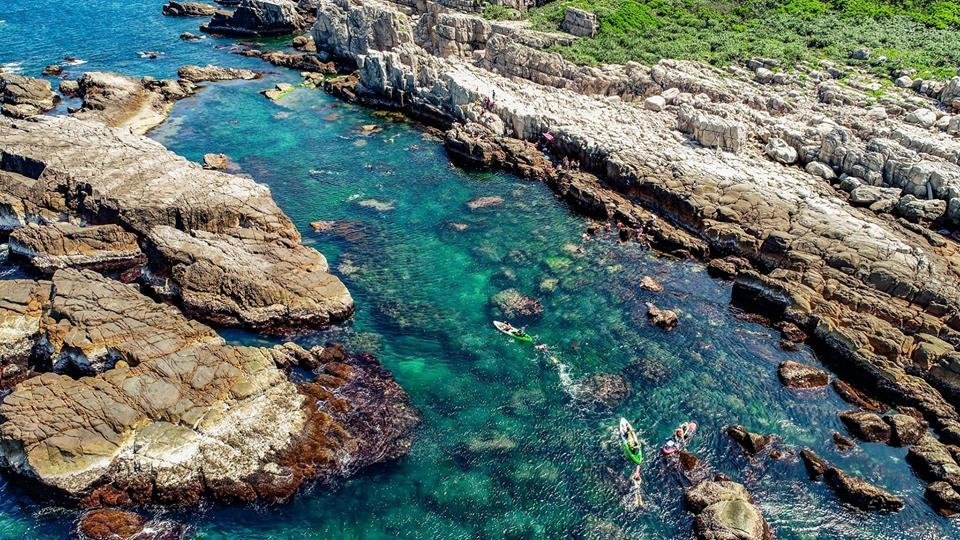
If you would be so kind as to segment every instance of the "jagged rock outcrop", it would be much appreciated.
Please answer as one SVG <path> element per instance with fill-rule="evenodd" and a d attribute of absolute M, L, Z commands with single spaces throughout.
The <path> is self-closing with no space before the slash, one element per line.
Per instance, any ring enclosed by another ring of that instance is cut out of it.
<path fill-rule="evenodd" d="M 903 506 L 903 501 L 895 495 L 859 477 L 853 476 L 832 465 L 809 448 L 801 450 L 801 457 L 812 479 L 823 477 L 839 498 L 863 510 L 874 511 L 899 511 Z"/>
<path fill-rule="evenodd" d="M 185 318 L 174 308 L 151 300 L 133 287 L 88 271 L 66 270 L 54 273 L 49 297 L 42 300 L 44 315 L 38 322 L 36 353 L 57 371 L 92 374 L 81 379 L 50 372 L 22 381 L 0 405 L 0 463 L 12 471 L 91 506 L 156 503 L 188 506 L 206 495 L 229 501 L 280 500 L 290 496 L 306 478 L 319 477 L 329 482 L 369 464 L 398 457 L 409 451 L 411 430 L 418 416 L 399 387 L 373 358 L 349 356 L 336 347 L 306 350 L 292 344 L 268 348 L 229 346 L 211 329 Z M 295 365 L 317 372 L 317 381 L 294 385 L 280 368 Z"/>
<path fill-rule="evenodd" d="M 261 78 L 262 74 L 258 72 L 246 69 L 236 68 L 227 68 L 208 64 L 207 66 L 186 65 L 181 67 L 178 71 L 178 75 L 180 79 L 194 83 L 198 83 L 208 81 L 221 81 L 241 79 L 242 80 L 249 80 Z"/>
<path fill-rule="evenodd" d="M 113 127 L 128 127 L 136 133 L 145 133 L 165 120 L 173 104 L 178 100 L 192 95 L 195 91 L 194 85 L 188 81 L 160 80 L 149 78 L 138 79 L 114 73 L 96 72 L 87 72 L 78 79 L 78 96 L 83 99 L 82 105 L 74 114 L 77 118 L 98 121 Z"/>
<path fill-rule="evenodd" d="M 573 7 L 567 7 L 564 13 L 564 18 L 561 24 L 561 29 L 576 36 L 583 37 L 591 37 L 595 36 L 599 26 L 596 15 L 587 11 Z"/>
<path fill-rule="evenodd" d="M 694 530 L 697 539 L 708 540 L 724 538 L 746 540 L 767 540 L 773 537 L 770 527 L 759 510 L 755 505 L 753 499 L 742 485 L 721 477 L 711 480 L 703 481 L 686 491 L 685 500 L 688 507 L 695 515 Z"/>
<path fill-rule="evenodd" d="M 729 437 L 740 445 L 748 454 L 753 455 L 758 453 L 765 449 L 773 440 L 773 435 L 762 435 L 748 431 L 742 425 L 732 425 L 727 428 L 726 432 Z"/>
<path fill-rule="evenodd" d="M 855 436 L 863 441 L 874 442 L 888 442 L 891 436 L 891 426 L 882 418 L 877 414 L 865 411 L 846 411 L 839 414 L 840 419 Z"/>
<path fill-rule="evenodd" d="M 167 16 L 192 17 L 208 17 L 213 15 L 217 12 L 217 8 L 213 5 L 200 2 L 180 2 L 172 0 L 162 6 L 162 13 Z"/>
<path fill-rule="evenodd" d="M 138 245 L 137 236 L 116 225 L 80 226 L 65 222 L 55 222 L 47 225 L 39 225 L 32 223 L 27 226 L 16 229 L 10 234 L 9 243 L 10 252 L 16 256 L 26 258 L 33 267 L 45 274 L 51 274 L 58 269 L 71 267 L 76 268 L 89 268 L 101 271 L 112 271 L 123 270 L 143 264 L 146 260 Z"/>
<path fill-rule="evenodd" d="M 269 329 L 308 324 L 323 324 L 348 317 L 353 313 L 353 300 L 341 282 L 328 273 L 326 260 L 318 251 L 299 245 L 300 234 L 271 198 L 269 189 L 246 178 L 204 169 L 166 150 L 158 143 L 125 131 L 67 117 L 54 117 L 16 124 L 0 122 L 0 149 L 4 156 L 0 178 L 0 210 L 9 229 L 22 227 L 31 222 L 56 222 L 67 218 L 91 224 L 117 226 L 135 235 L 140 243 L 148 248 L 149 265 L 143 279 L 160 293 L 185 307 L 194 316 L 219 323 Z M 111 229 L 74 230 L 58 224 L 45 231 L 55 249 L 46 255 L 75 255 L 91 248 L 91 238 Z M 59 263 L 86 263 L 90 257 L 59 257 Z M 57 245 L 64 231 L 71 231 L 74 244 Z"/>
<path fill-rule="evenodd" d="M 250 37 L 283 35 L 295 33 L 307 27 L 307 22 L 298 10 L 297 3 L 290 0 L 241 0 L 232 13 L 219 11 L 215 13 L 209 22 L 201 26 L 201 30 L 213 34 Z"/>
<path fill-rule="evenodd" d="M 102 508 L 87 512 L 81 518 L 77 526 L 77 531 L 83 540 L 180 540 L 186 537 L 188 530 L 186 526 L 169 521 L 149 520 L 137 513 L 110 508 Z"/>
<path fill-rule="evenodd" d="M 0 111 L 4 115 L 15 118 L 25 118 L 43 113 L 53 109 L 60 100 L 53 92 L 50 82 L 46 80 L 22 76 L 10 73 L 0 73 Z"/>

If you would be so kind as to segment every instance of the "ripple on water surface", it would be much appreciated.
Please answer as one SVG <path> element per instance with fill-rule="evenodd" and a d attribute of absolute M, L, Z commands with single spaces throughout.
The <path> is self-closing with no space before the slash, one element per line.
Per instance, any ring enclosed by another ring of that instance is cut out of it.
<path fill-rule="evenodd" d="M 273 104 L 256 92 L 281 80 L 295 81 L 296 74 L 283 72 L 261 81 L 216 84 L 177 105 L 171 119 L 151 135 L 175 151 L 197 161 L 206 152 L 225 152 L 248 174 L 271 187 L 275 198 L 300 228 L 306 243 L 324 252 L 357 299 L 357 317 L 337 329 L 293 336 L 305 346 L 334 338 L 356 349 L 376 351 L 425 414 L 410 457 L 360 474 L 333 494 L 312 488 L 286 505 L 248 508 L 209 506 L 177 517 L 193 523 L 201 538 L 551 537 L 618 531 L 635 538 L 689 537 L 690 521 L 681 504 L 685 480 L 655 452 L 679 421 L 695 419 L 701 426 L 692 448 L 705 462 L 747 485 L 781 538 L 940 538 L 958 535 L 954 525 L 932 513 L 922 499 L 923 487 L 903 462 L 905 450 L 865 443 L 847 457 L 832 449 L 831 433 L 843 430 L 835 413 L 847 407 L 830 391 L 798 393 L 780 387 L 775 366 L 786 357 L 817 364 L 809 351 L 782 352 L 773 331 L 735 318 L 729 308 L 730 285 L 709 279 L 700 265 L 663 258 L 608 237 L 583 240 L 584 224 L 542 186 L 501 174 L 469 173 L 450 166 L 438 141 L 420 131 L 301 88 Z M 158 0 L 105 1 L 76 3 L 0 2 L 0 62 L 19 62 L 28 74 L 69 54 L 89 61 L 82 69 L 110 69 L 138 75 L 172 76 L 182 63 L 267 67 L 213 48 L 228 41 L 179 42 L 178 33 L 195 30 L 198 21 L 160 17 Z M 797 458 L 748 460 L 721 432 L 730 423 L 742 423 L 753 431 L 777 433 L 791 447 L 809 446 L 847 469 L 906 498 L 906 509 L 894 515 L 864 514 L 843 506 L 823 485 L 810 482 Z M 39 504 L 0 480 L 0 537 L 62 537 L 77 514 Z M 498 334 L 491 326 L 490 296 L 509 287 L 541 300 L 545 313 L 526 327 L 566 369 L 567 382 L 548 357 Z M 631 419 L 645 441 L 645 509 L 637 513 L 623 504 L 628 466 L 617 445 L 613 428 L 620 414 Z M 568 387 L 598 373 L 625 374 L 633 390 L 615 411 L 589 411 L 572 400 Z M 681 312 L 680 328 L 669 334 L 647 325 L 644 304 L 649 301 Z M 270 338 L 226 330 L 228 340 L 269 345 Z M 502 204 L 470 211 L 467 202 L 486 195 L 503 198 Z M 639 288 L 643 275 L 656 276 L 666 289 L 656 295 Z M 316 234 L 307 225 L 314 220 L 337 221 L 333 231 Z M 156 61 L 138 57 L 142 49 L 165 52 Z M 366 135 L 359 126 L 378 123 L 384 130 Z M 6 279 L 20 275 L 0 260 Z"/>

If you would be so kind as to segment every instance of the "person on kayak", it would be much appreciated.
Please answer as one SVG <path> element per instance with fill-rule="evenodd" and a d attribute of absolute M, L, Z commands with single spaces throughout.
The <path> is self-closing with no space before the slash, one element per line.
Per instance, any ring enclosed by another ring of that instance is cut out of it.
<path fill-rule="evenodd" d="M 640 443 L 636 435 L 635 431 L 632 430 L 628 432 L 626 442 L 629 447 L 631 451 L 636 452 L 640 445 Z"/>

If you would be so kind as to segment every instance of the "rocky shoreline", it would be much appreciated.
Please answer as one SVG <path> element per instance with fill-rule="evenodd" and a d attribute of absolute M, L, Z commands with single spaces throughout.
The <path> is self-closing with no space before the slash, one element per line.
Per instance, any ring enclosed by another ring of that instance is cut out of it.
<path fill-rule="evenodd" d="M 404 391 L 372 355 L 348 353 L 336 345 L 305 349 L 290 342 L 270 348 L 233 346 L 199 321 L 266 332 L 325 326 L 351 317 L 354 300 L 320 253 L 301 244 L 299 232 L 272 199 L 269 189 L 248 178 L 205 168 L 180 157 L 139 134 L 162 122 L 174 101 L 193 94 L 201 81 L 259 78 L 255 71 L 184 65 L 177 80 L 161 81 L 94 72 L 61 83 L 61 90 L 83 100 L 70 116 L 35 116 L 57 103 L 46 81 L 0 73 L 5 98 L 0 121 L 0 232 L 8 236 L 11 256 L 33 270 L 39 278 L 0 281 L 0 385 L 7 392 L 0 407 L 0 464 L 43 494 L 87 508 L 193 505 L 203 497 L 231 503 L 286 501 L 306 481 L 331 487 L 365 466 L 395 460 L 409 452 L 419 415 Z M 135 514 L 103 512 L 88 515 L 80 526 L 82 534 L 106 537 L 150 524 Z M 183 527 L 171 526 L 172 538 L 183 535 Z"/>

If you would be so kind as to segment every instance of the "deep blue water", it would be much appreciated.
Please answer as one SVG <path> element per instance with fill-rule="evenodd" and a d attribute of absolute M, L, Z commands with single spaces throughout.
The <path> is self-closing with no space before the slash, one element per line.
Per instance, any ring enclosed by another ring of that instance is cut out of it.
<path fill-rule="evenodd" d="M 685 480 L 654 451 L 680 421 L 695 418 L 701 427 L 691 448 L 704 462 L 746 484 L 780 538 L 940 538 L 958 535 L 955 524 L 934 514 L 922 500 L 923 486 L 904 463 L 905 450 L 863 443 L 849 456 L 833 449 L 831 433 L 844 430 L 835 413 L 848 407 L 830 390 L 799 393 L 782 388 L 776 377 L 777 363 L 788 358 L 818 364 L 810 351 L 780 351 L 775 331 L 736 319 L 729 306 L 730 285 L 708 278 L 702 265 L 665 258 L 605 236 L 584 241 L 585 220 L 572 213 L 543 186 L 502 174 L 464 172 L 449 164 L 440 143 L 419 129 L 301 87 L 275 104 L 257 93 L 281 80 L 298 82 L 298 75 L 225 52 L 228 40 L 179 41 L 181 31 L 197 32 L 200 20 L 163 18 L 160 0 L 62 2 L 7 0 L 0 7 L 0 62 L 31 76 L 68 55 L 87 61 L 69 69 L 69 76 L 96 69 L 171 78 L 187 62 L 273 70 L 264 80 L 215 84 L 177 105 L 169 121 L 150 135 L 191 160 L 210 152 L 226 152 L 243 173 L 271 186 L 275 198 L 303 232 L 304 242 L 324 252 L 358 301 L 357 317 L 342 326 L 292 337 L 306 345 L 336 338 L 354 349 L 375 352 L 410 394 L 425 418 L 410 457 L 357 475 L 332 494 L 310 487 L 286 505 L 243 507 L 212 506 L 161 515 L 189 522 L 197 538 L 501 538 L 540 538 L 585 535 L 606 526 L 630 537 L 689 537 L 691 519 L 681 505 Z M 906 498 L 906 509 L 891 515 L 866 514 L 841 504 L 824 485 L 809 481 L 798 459 L 746 458 L 721 430 L 732 422 L 779 435 L 785 448 L 809 446 L 837 464 Z M 30 499 L 0 476 L 0 537 L 58 538 L 72 529 L 78 513 Z M 489 297 L 510 286 L 542 300 L 546 314 L 527 327 L 561 363 L 505 338 L 490 328 Z M 632 418 L 646 443 L 644 510 L 625 506 L 620 482 L 631 470 L 615 442 L 614 427 L 619 416 Z M 614 411 L 590 411 L 569 396 L 582 380 L 598 373 L 624 374 L 633 388 L 630 397 Z M 680 328 L 667 334 L 645 322 L 645 301 L 681 311 Z M 313 233 L 307 224 L 317 219 L 350 222 L 347 236 Z M 490 195 L 503 197 L 504 204 L 479 211 L 467 210 L 467 201 Z M 270 339 L 238 331 L 224 331 L 229 340 L 269 344 Z M 647 293 L 638 286 L 644 274 L 662 281 L 665 292 Z M 15 277 L 18 270 L 0 261 L 0 277 Z M 359 125 L 382 125 L 382 132 L 364 136 Z M 138 51 L 162 52 L 157 60 L 140 58 Z"/>

